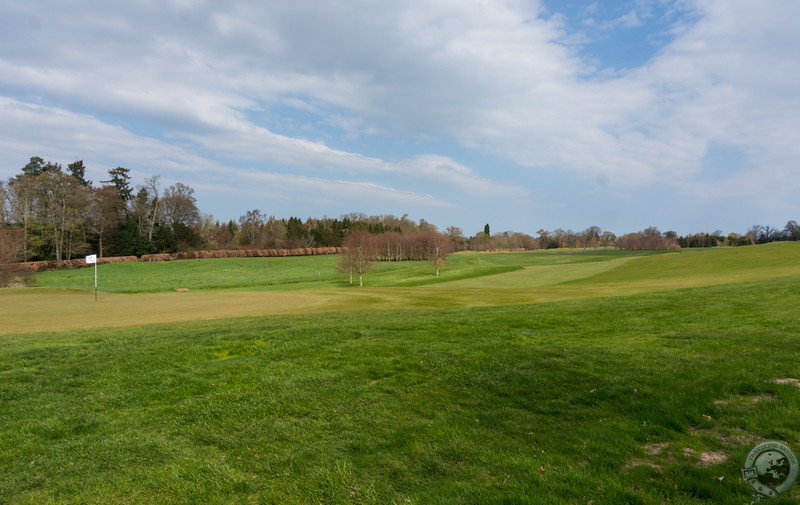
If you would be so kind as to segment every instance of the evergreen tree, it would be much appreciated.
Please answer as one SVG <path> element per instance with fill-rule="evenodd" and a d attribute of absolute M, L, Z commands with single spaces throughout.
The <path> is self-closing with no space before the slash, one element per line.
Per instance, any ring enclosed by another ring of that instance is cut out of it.
<path fill-rule="evenodd" d="M 286 239 L 291 244 L 297 245 L 301 243 L 307 242 L 309 238 L 309 234 L 299 217 L 290 217 L 286 224 Z"/>
<path fill-rule="evenodd" d="M 140 256 L 144 254 L 152 253 L 153 249 L 146 237 L 142 236 L 139 232 L 137 224 L 133 219 L 126 219 L 121 226 L 113 240 L 113 244 L 111 248 L 111 256 Z"/>
<path fill-rule="evenodd" d="M 119 195 L 124 202 L 127 202 L 131 200 L 133 195 L 133 191 L 130 185 L 129 169 L 121 167 L 116 167 L 118 168 L 108 170 L 108 173 L 111 179 L 104 181 L 100 181 L 103 183 L 110 184 L 115 187 Z"/>
<path fill-rule="evenodd" d="M 90 181 L 85 178 L 85 174 L 86 168 L 82 160 L 79 160 L 72 163 L 68 164 L 68 170 L 73 177 L 84 187 L 90 187 L 93 181 Z"/>

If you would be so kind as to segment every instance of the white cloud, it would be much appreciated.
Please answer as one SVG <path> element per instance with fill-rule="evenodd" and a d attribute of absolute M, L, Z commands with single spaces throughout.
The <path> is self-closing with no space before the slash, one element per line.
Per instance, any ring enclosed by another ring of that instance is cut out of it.
<path fill-rule="evenodd" d="M 636 28 L 641 27 L 643 23 L 639 16 L 638 12 L 635 10 L 631 10 L 625 14 L 615 19 L 608 23 L 607 28 L 612 28 L 617 26 L 621 26 L 625 28 Z"/>
<path fill-rule="evenodd" d="M 794 178 L 800 101 L 795 90 L 800 71 L 795 50 L 800 44 L 796 23 L 800 6 L 795 0 L 637 0 L 626 14 L 613 21 L 618 30 L 640 26 L 659 9 L 679 5 L 693 14 L 672 28 L 674 40 L 642 67 L 615 74 L 581 58 L 575 35 L 566 33 L 562 16 L 546 14 L 538 0 L 408 0 L 397 2 L 234 1 L 221 3 L 187 0 L 117 4 L 90 0 L 81 8 L 54 1 L 28 2 L 13 0 L 0 7 L 8 28 L 0 37 L 0 95 L 11 97 L 0 102 L 4 158 L 51 153 L 145 165 L 154 171 L 167 159 L 182 170 L 199 172 L 255 170 L 297 177 L 296 187 L 324 180 L 323 186 L 438 206 L 476 196 L 529 198 L 525 182 L 541 173 L 565 173 L 618 186 L 665 184 L 691 194 L 731 195 L 732 188 L 760 177 L 762 189 Z M 705 153 L 713 142 L 736 146 L 757 164 L 709 181 L 702 177 Z M 404 148 L 397 152 L 369 147 L 374 138 Z M 483 166 L 468 166 L 471 151 L 492 159 Z M 437 144 L 461 145 L 459 154 L 442 154 Z M 298 126 L 290 132 L 275 127 L 284 120 Z M 593 17 L 599 9 L 596 3 L 585 10 Z"/>
<path fill-rule="evenodd" d="M 105 176 L 105 170 L 121 165 L 141 167 L 148 171 L 158 167 L 179 172 L 198 172 L 218 170 L 219 165 L 178 146 L 165 143 L 155 139 L 138 136 L 118 126 L 109 125 L 89 115 L 76 113 L 63 109 L 19 102 L 8 98 L 0 97 L 0 149 L 4 154 L 0 167 L 0 175 L 15 176 L 30 156 L 41 156 L 54 162 L 69 162 L 76 158 L 84 159 L 91 170 L 89 175 L 94 178 Z M 124 159 L 120 159 L 120 153 L 125 153 Z"/>
<path fill-rule="evenodd" d="M 791 138 L 784 133 L 797 127 L 798 100 L 790 88 L 800 74 L 793 48 L 800 45 L 800 37 L 790 21 L 775 21 L 774 11 L 781 11 L 781 19 L 794 19 L 800 4 L 782 1 L 753 3 L 752 2 L 701 2 L 701 21 L 687 29 L 662 53 L 641 69 L 609 79 L 584 79 L 579 68 L 565 57 L 553 59 L 562 66 L 549 69 L 547 65 L 535 65 L 535 70 L 499 72 L 504 76 L 492 96 L 495 100 L 492 107 L 477 103 L 472 111 L 477 120 L 455 123 L 450 131 L 466 142 L 531 167 L 548 167 L 593 175 L 601 174 L 620 184 L 678 183 L 702 168 L 701 162 L 709 141 L 724 139 L 752 149 L 784 154 L 787 162 L 795 152 Z M 527 61 L 540 53 L 532 51 L 515 56 L 514 61 Z M 559 53 L 545 44 L 534 49 Z"/>
<path fill-rule="evenodd" d="M 473 170 L 444 156 L 434 155 L 422 155 L 411 159 L 388 165 L 388 170 L 400 172 L 405 175 L 427 180 L 452 189 L 457 189 L 471 195 L 480 195 L 485 197 L 502 198 L 522 198 L 528 196 L 528 191 L 523 188 L 509 184 L 496 182 L 476 175 Z"/>
<path fill-rule="evenodd" d="M 6 154 L 0 173 L 8 177 L 15 175 L 30 156 L 39 155 L 54 161 L 70 161 L 84 152 L 92 152 L 92 158 L 85 160 L 90 169 L 89 176 L 98 180 L 106 176 L 105 170 L 119 164 L 119 152 L 126 152 L 125 167 L 143 169 L 144 176 L 150 173 L 164 174 L 166 183 L 184 179 L 193 173 L 199 182 L 196 186 L 210 188 L 221 183 L 229 191 L 265 198 L 341 201 L 364 201 L 385 202 L 394 205 L 404 204 L 411 208 L 453 208 L 452 203 L 429 194 L 395 188 L 374 182 L 341 180 L 280 173 L 266 173 L 253 170 L 236 168 L 195 155 L 190 150 L 153 139 L 135 135 L 119 127 L 103 123 L 90 116 L 77 114 L 64 110 L 23 103 L 0 96 L 0 114 L 5 120 L 0 123 L 0 150 Z M 285 150 L 276 148 L 276 152 L 285 155 L 291 143 L 297 143 L 297 157 L 308 156 L 309 151 L 317 151 L 320 163 L 327 159 L 344 166 L 361 164 L 366 172 L 396 171 L 405 173 L 416 172 L 415 176 L 427 176 L 411 161 L 396 165 L 347 153 L 333 151 L 323 145 L 283 138 Z M 458 183 L 459 179 L 445 173 L 443 178 L 430 177 L 443 184 Z M 40 140 L 36 143 L 18 143 L 16 137 L 35 137 Z M 475 178 L 466 167 L 461 167 L 461 176 L 471 181 Z M 265 183 L 267 188 L 253 186 L 253 182 Z M 48 146 L 44 151 L 41 144 Z M 448 162 L 443 158 L 440 163 Z"/>
<path fill-rule="evenodd" d="M 379 184 L 367 182 L 338 180 L 332 180 L 287 174 L 252 172 L 241 172 L 242 178 L 266 186 L 260 186 L 255 190 L 261 199 L 278 199 L 296 198 L 301 194 L 306 199 L 341 204 L 347 202 L 351 204 L 357 204 L 382 202 L 391 205 L 399 205 L 408 208 L 452 208 L 453 204 L 428 194 L 400 190 Z"/>

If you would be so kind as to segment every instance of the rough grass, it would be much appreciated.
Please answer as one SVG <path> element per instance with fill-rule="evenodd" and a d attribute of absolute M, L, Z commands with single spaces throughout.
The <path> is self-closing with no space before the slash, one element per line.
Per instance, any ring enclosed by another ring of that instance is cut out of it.
<path fill-rule="evenodd" d="M 800 388 L 785 379 L 798 377 L 800 277 L 768 281 L 622 297 L 502 307 L 384 312 L 358 311 L 142 326 L 130 329 L 6 335 L 0 345 L 0 503 L 36 505 L 61 503 L 456 504 L 531 503 L 740 504 L 749 502 L 751 491 L 739 478 L 739 470 L 753 442 L 775 438 L 799 447 Z M 796 491 L 778 503 L 795 503 L 800 497 Z"/>

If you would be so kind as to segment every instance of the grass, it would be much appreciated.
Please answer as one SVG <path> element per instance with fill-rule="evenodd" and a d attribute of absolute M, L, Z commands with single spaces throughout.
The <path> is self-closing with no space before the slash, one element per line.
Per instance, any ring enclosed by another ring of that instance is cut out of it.
<path fill-rule="evenodd" d="M 800 276 L 791 262 L 800 249 L 783 246 L 632 258 L 547 255 L 524 257 L 484 255 L 465 259 L 458 283 L 397 287 L 133 294 L 103 294 L 99 305 L 105 313 L 114 300 L 155 300 L 150 309 L 217 297 L 285 301 L 288 314 L 113 328 L 41 332 L 5 332 L 0 342 L 0 503 L 331 504 L 493 504 L 497 503 L 588 504 L 746 504 L 753 493 L 738 476 L 748 451 L 758 441 L 777 438 L 800 452 L 800 387 L 774 379 L 800 378 Z M 29 306 L 51 291 L 63 300 L 80 295 L 92 307 L 90 291 L 30 290 Z M 529 289 L 511 275 L 473 275 L 500 267 L 514 267 L 516 274 L 538 284 Z M 384 284 L 401 284 L 399 272 L 386 269 Z M 796 488 L 775 503 L 796 503 L 800 496 Z M 651 291 L 628 295 L 620 286 Z"/>
<path fill-rule="evenodd" d="M 558 285 L 574 279 L 582 279 L 593 276 L 599 273 L 618 268 L 624 263 L 628 262 L 632 258 L 619 258 L 613 260 L 570 263 L 547 265 L 526 266 L 512 271 L 501 271 L 494 275 L 484 275 L 452 281 L 446 284 L 448 288 L 466 287 L 475 288 L 481 287 L 490 288 L 526 288 Z"/>
<path fill-rule="evenodd" d="M 716 284 L 751 281 L 797 274 L 800 267 L 800 243 L 774 243 L 754 247 L 724 248 L 701 250 L 687 250 L 658 257 L 654 256 L 644 257 L 621 268 L 576 281 L 576 284 L 592 284 L 658 282 L 695 285 L 699 282 L 707 284 Z"/>
<path fill-rule="evenodd" d="M 245 288 L 252 289 L 275 287 L 287 288 L 298 284 L 315 283 L 328 286 L 332 280 L 342 278 L 335 271 L 336 255 L 272 258 L 245 258 L 201 259 L 170 262 L 133 262 L 98 265 L 99 290 L 109 293 L 148 293 L 172 291 L 176 289 L 209 290 Z M 77 270 L 44 272 L 37 275 L 36 287 L 72 289 L 92 289 L 94 284 L 94 272 L 92 267 Z"/>
<path fill-rule="evenodd" d="M 346 284 L 347 276 L 336 272 L 337 255 L 292 257 L 202 259 L 173 262 L 144 262 L 107 264 L 98 266 L 100 291 L 110 293 L 144 293 L 167 292 L 180 288 L 194 290 L 245 289 L 249 291 L 257 289 L 301 289 L 337 287 Z M 373 287 L 415 286 L 461 279 L 468 279 L 515 271 L 531 266 L 574 264 L 611 260 L 623 257 L 633 257 L 651 253 L 588 249 L 552 252 L 502 253 L 461 253 L 450 256 L 439 278 L 435 277 L 433 268 L 426 262 L 377 263 L 368 276 L 368 284 Z M 55 271 L 38 273 L 36 287 L 84 290 L 94 288 L 94 272 L 91 267 L 77 270 Z"/>
<path fill-rule="evenodd" d="M 673 289 L 753 281 L 800 274 L 800 243 L 784 243 L 764 246 L 657 254 L 606 249 L 540 251 L 527 253 L 467 253 L 452 255 L 438 278 L 429 264 L 422 262 L 381 263 L 367 277 L 366 288 L 349 286 L 344 275 L 335 273 L 335 257 L 210 259 L 165 263 L 119 263 L 99 266 L 101 292 L 97 304 L 94 300 L 92 269 L 43 273 L 35 289 L 0 290 L 0 334 L 30 331 L 130 326 L 148 322 L 172 322 L 274 314 L 347 311 L 367 309 L 389 311 L 428 308 L 448 308 L 492 306 L 638 294 Z M 179 286 L 190 292 L 174 292 Z"/>

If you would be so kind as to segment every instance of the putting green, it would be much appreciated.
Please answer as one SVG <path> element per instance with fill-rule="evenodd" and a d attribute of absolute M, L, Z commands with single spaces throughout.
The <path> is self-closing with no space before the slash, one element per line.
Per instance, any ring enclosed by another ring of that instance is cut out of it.
<path fill-rule="evenodd" d="M 56 331 L 81 328 L 127 326 L 151 323 L 170 322 L 310 311 L 324 299 L 317 295 L 300 292 L 183 292 L 127 295 L 100 293 L 96 302 L 92 291 L 33 289 L 0 289 L 0 318 L 3 322 L 0 333 L 10 333 L 34 331 Z"/>

